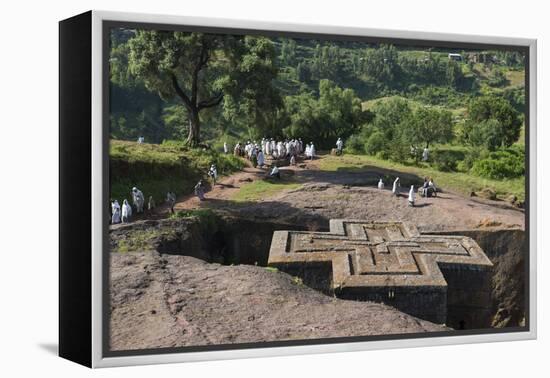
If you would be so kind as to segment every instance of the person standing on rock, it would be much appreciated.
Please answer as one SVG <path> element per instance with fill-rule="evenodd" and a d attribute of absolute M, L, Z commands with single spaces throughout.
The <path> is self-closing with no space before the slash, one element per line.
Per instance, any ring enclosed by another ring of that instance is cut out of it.
<path fill-rule="evenodd" d="M 343 150 L 343 140 L 342 142 L 341 138 L 338 138 L 337 143 L 336 141 L 337 153 L 339 155 L 341 155 Z"/>
<path fill-rule="evenodd" d="M 398 176 L 394 181 L 392 190 L 392 194 L 397 197 L 400 195 L 400 180 Z"/>
<path fill-rule="evenodd" d="M 313 160 L 315 158 L 316 152 L 313 142 L 311 142 L 310 149 L 311 160 Z"/>
<path fill-rule="evenodd" d="M 122 209 L 122 223 L 129 223 L 132 215 L 132 209 L 127 200 L 125 199 L 124 198 Z"/>
<path fill-rule="evenodd" d="M 176 197 L 175 193 L 171 192 L 168 192 L 167 195 L 166 199 L 166 203 L 168 204 L 170 211 L 171 214 L 174 214 L 174 208 L 176 201 Z"/>
<path fill-rule="evenodd" d="M 199 198 L 200 201 L 204 201 L 205 199 L 204 192 L 205 194 L 205 188 L 201 179 L 199 181 L 194 188 L 195 195 Z"/>
<path fill-rule="evenodd" d="M 121 222 L 121 208 L 117 200 L 115 200 L 112 204 L 111 209 L 112 207 L 112 214 L 111 223 L 113 224 L 117 224 Z"/>
<path fill-rule="evenodd" d="M 411 185 L 411 186 L 408 197 L 408 205 L 412 207 L 414 207 L 415 203 L 415 198 L 414 185 Z"/>
<path fill-rule="evenodd" d="M 136 187 L 132 187 L 132 192 L 133 202 L 136 207 L 136 211 L 139 215 L 139 213 L 143 213 L 144 209 L 144 196 L 142 192 Z"/>
<path fill-rule="evenodd" d="M 384 189 L 384 183 L 381 177 L 378 183 L 378 189 Z"/>

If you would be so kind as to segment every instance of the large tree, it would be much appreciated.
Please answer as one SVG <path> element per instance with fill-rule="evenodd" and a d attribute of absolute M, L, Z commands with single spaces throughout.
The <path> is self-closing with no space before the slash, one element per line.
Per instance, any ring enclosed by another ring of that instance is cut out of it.
<path fill-rule="evenodd" d="M 346 138 L 358 131 L 361 125 L 366 122 L 367 115 L 362 111 L 361 102 L 352 89 L 343 89 L 327 79 L 322 79 L 319 84 L 319 99 L 311 93 L 302 93 L 297 96 L 286 96 L 285 101 L 285 109 L 288 116 L 290 125 L 284 129 L 285 136 L 293 138 L 305 138 L 304 142 L 314 142 L 317 147 L 323 149 L 332 147 L 338 137 Z"/>
<path fill-rule="evenodd" d="M 464 128 L 465 137 L 466 141 L 475 146 L 485 146 L 490 150 L 494 150 L 500 147 L 507 147 L 518 141 L 521 131 L 522 121 L 519 114 L 512 106 L 509 101 L 501 97 L 493 96 L 484 96 L 471 101 L 468 107 L 468 118 Z"/>
<path fill-rule="evenodd" d="M 227 108 L 238 109 L 244 100 L 247 109 L 251 112 L 271 111 L 273 106 L 277 106 L 277 93 L 271 87 L 271 82 L 277 73 L 274 61 L 274 51 L 269 40 L 259 37 L 246 37 L 197 33 L 138 30 L 133 38 L 128 41 L 129 55 L 128 67 L 131 74 L 143 82 L 148 89 L 157 93 L 167 101 L 177 100 L 186 109 L 189 128 L 187 139 L 189 145 L 200 144 L 201 114 L 204 110 L 216 107 L 223 103 Z M 271 96 L 275 101 L 270 101 L 265 96 Z"/>
<path fill-rule="evenodd" d="M 423 144 L 427 149 L 433 143 L 437 142 L 442 143 L 447 143 L 452 139 L 453 133 L 452 114 L 448 111 L 430 107 L 419 107 L 414 113 L 410 120 L 404 123 L 405 134 L 407 138 L 412 145 Z"/>

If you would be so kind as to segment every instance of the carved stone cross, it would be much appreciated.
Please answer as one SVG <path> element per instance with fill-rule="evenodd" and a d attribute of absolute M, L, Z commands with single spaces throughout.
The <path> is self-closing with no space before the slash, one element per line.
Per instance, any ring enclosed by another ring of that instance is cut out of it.
<path fill-rule="evenodd" d="M 299 276 L 307 276 L 309 268 L 315 269 L 322 265 L 330 270 L 329 289 L 340 297 L 349 299 L 370 300 L 387 303 L 405 312 L 440 323 L 447 323 L 448 291 L 447 275 L 453 282 L 451 305 L 462 310 L 470 304 L 461 302 L 473 300 L 476 306 L 481 307 L 484 316 L 490 305 L 487 273 L 492 266 L 491 262 L 472 238 L 459 236 L 421 235 L 414 225 L 397 222 L 366 222 L 358 220 L 330 220 L 330 232 L 274 231 L 268 262 L 269 265 Z M 480 287 L 468 289 L 469 282 L 460 283 L 461 279 L 478 281 Z M 468 323 L 478 322 L 469 318 Z"/>

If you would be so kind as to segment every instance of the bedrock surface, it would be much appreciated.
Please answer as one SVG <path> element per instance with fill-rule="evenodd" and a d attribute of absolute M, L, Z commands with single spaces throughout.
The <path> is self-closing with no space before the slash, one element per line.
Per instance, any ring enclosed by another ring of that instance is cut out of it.
<path fill-rule="evenodd" d="M 155 251 L 111 253 L 111 350 L 119 350 L 241 343 L 372 335 L 413 333 L 448 330 L 448 328 L 415 318 L 382 304 L 344 300 L 327 296 L 304 285 L 297 279 L 284 273 L 252 265 L 229 266 L 211 263 L 189 256 L 161 254 Z"/>

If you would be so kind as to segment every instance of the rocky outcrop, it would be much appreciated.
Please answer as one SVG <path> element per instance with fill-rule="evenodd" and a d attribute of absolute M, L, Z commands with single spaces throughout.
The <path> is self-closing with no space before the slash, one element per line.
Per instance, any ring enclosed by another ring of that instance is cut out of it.
<path fill-rule="evenodd" d="M 355 336 L 365 336 L 442 331 L 449 330 L 442 326 L 418 319 L 381 304 L 343 300 L 324 295 L 304 285 L 299 279 L 275 270 L 251 265 L 226 266 L 187 256 L 161 254 L 155 251 L 111 253 L 111 276 L 110 283 L 111 299 L 110 346 L 113 351 L 122 350 L 294 340 Z"/>

